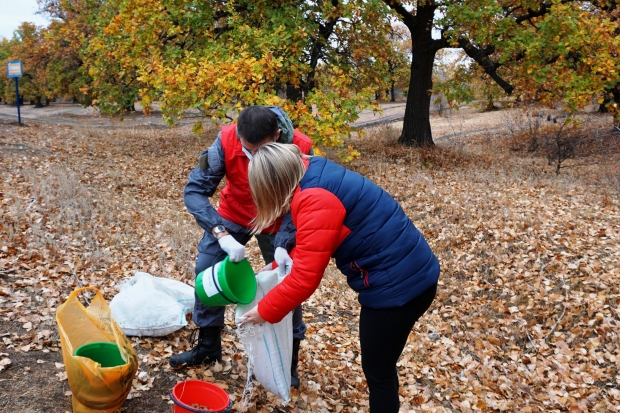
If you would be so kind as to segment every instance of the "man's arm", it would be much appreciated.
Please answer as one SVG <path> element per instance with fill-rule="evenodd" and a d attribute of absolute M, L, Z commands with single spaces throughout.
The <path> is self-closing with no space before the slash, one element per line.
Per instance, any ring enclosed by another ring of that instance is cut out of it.
<path fill-rule="evenodd" d="M 295 247 L 295 239 L 296 229 L 293 223 L 292 219 L 292 215 L 290 211 L 284 215 L 281 225 L 275 237 L 274 247 L 281 247 L 285 249 L 289 252 Z"/>
<path fill-rule="evenodd" d="M 206 231 L 211 232 L 214 227 L 223 223 L 222 219 L 210 202 L 210 197 L 212 197 L 225 174 L 224 153 L 219 134 L 217 138 L 214 142 L 207 150 L 203 151 L 199 159 L 199 165 L 190 172 L 187 183 L 184 190 L 184 201 L 188 212 L 194 216 L 198 225 Z"/>

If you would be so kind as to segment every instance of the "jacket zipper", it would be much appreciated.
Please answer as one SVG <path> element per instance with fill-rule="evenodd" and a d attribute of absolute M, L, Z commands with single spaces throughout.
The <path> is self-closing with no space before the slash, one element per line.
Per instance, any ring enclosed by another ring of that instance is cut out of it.
<path fill-rule="evenodd" d="M 368 271 L 362 268 L 358 265 L 356 261 L 353 261 L 350 265 L 351 270 L 355 272 L 361 272 L 360 277 L 363 278 L 364 282 L 364 286 L 367 287 L 369 286 L 369 275 Z"/>

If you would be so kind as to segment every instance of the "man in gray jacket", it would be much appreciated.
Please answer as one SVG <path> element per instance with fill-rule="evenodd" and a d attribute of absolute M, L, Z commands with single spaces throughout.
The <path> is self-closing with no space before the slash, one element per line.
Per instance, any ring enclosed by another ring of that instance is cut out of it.
<path fill-rule="evenodd" d="M 195 267 L 195 275 L 215 264 L 225 252 L 234 263 L 245 257 L 245 245 L 251 238 L 251 221 L 255 218 L 256 210 L 248 184 L 248 166 L 253 154 L 261 146 L 269 142 L 296 144 L 306 154 L 312 154 L 312 140 L 295 129 L 289 117 L 279 107 L 250 106 L 240 113 L 237 124 L 224 126 L 211 146 L 200 155 L 198 166 L 190 173 L 184 192 L 184 200 L 187 209 L 205 231 L 199 244 Z M 207 308 L 196 296 L 193 318 L 194 323 L 200 328 L 196 345 L 190 351 L 171 356 L 170 365 L 175 368 L 213 362 L 221 359 L 221 333 L 224 323 L 225 307 Z M 271 263 L 284 271 L 293 264 L 288 254 L 295 244 L 295 229 L 289 212 L 271 227 L 256 235 L 259 247 L 266 263 Z M 293 313 L 293 355 L 290 381 L 295 388 L 299 386 L 297 371 L 299 345 L 305 334 L 306 327 L 302 320 L 302 310 L 300 305 Z M 220 201 L 217 211 L 210 201 L 223 177 L 227 182 L 220 194 Z"/>

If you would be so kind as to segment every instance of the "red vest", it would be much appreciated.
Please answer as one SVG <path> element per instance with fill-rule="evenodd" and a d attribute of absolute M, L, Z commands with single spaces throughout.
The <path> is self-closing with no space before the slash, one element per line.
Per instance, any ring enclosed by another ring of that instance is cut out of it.
<path fill-rule="evenodd" d="M 256 207 L 252 198 L 248 178 L 248 167 L 250 160 L 243 151 L 242 146 L 236 134 L 236 123 L 222 128 L 220 136 L 225 158 L 226 184 L 221 192 L 218 213 L 224 218 L 247 228 L 251 228 L 251 221 L 256 217 Z M 308 154 L 312 147 L 312 142 L 310 138 L 294 129 L 293 143 L 299 147 L 303 154 Z M 281 217 L 274 224 L 264 230 L 263 233 L 276 233 L 281 225 Z"/>

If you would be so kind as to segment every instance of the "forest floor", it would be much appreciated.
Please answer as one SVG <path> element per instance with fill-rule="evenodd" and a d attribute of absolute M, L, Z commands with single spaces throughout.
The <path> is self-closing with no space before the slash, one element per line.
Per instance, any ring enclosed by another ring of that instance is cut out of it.
<path fill-rule="evenodd" d="M 431 123 L 438 147 L 429 150 L 399 147 L 397 126 L 379 125 L 348 141 L 363 155 L 346 166 L 372 179 L 397 199 L 428 241 L 442 265 L 438 294 L 431 308 L 414 327 L 398 366 L 402 412 L 620 412 L 620 158 L 611 152 L 568 161 L 558 177 L 545 156 L 520 150 L 533 123 L 554 126 L 545 120 L 546 112 L 497 111 L 481 114 L 472 109 L 432 117 Z M 12 119 L 0 120 L 0 387 L 0 411 L 60 413 L 71 411 L 71 394 L 63 362 L 55 316 L 56 310 L 79 284 L 97 287 L 109 302 L 118 291 L 118 286 L 139 270 L 193 284 L 193 263 L 201 230 L 184 208 L 182 193 L 189 171 L 195 166 L 198 154 L 212 142 L 218 131 L 213 128 L 196 137 L 189 125 L 167 129 L 134 126 L 103 128 L 81 121 L 71 125 L 33 121 L 19 128 Z M 291 402 L 286 406 L 256 383 L 249 397 L 243 397 L 247 376 L 245 353 L 237 338 L 233 306 L 228 307 L 223 338 L 224 356 L 221 364 L 181 370 L 169 369 L 169 356 L 189 348 L 190 325 L 163 338 L 130 337 L 139 358 L 139 372 L 122 412 L 171 412 L 170 391 L 177 382 L 193 378 L 214 382 L 227 390 L 234 403 L 233 411 L 264 412 L 368 412 L 368 400 L 357 335 L 359 303 L 336 268 L 331 263 L 319 288 L 303 307 L 308 331 L 300 353 L 301 389 L 291 391 Z M 248 247 L 249 260 L 256 270 L 263 265 L 257 245 L 253 240 Z M 610 119 L 587 114 L 587 122 L 609 129 Z M 619 134 L 606 138 L 620 149 Z"/>

